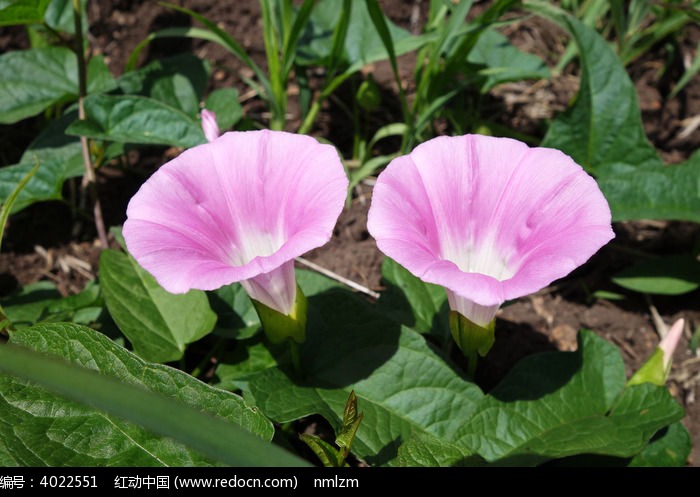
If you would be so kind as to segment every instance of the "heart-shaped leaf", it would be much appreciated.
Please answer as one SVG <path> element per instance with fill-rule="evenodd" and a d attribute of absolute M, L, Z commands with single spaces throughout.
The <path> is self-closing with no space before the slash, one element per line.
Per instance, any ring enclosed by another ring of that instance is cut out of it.
<path fill-rule="evenodd" d="M 497 461 L 501 464 L 538 464 L 550 459 L 585 453 L 629 457 L 641 451 L 652 436 L 660 429 L 682 418 L 685 413 L 665 388 L 648 383 L 627 387 L 623 362 L 619 352 L 615 347 L 591 332 L 583 331 L 579 337 L 579 346 L 577 352 L 562 352 L 544 353 L 528 357 L 518 363 L 508 375 L 480 404 L 476 412 L 465 424 L 455 438 L 455 442 L 472 449 L 488 461 Z"/>
<path fill-rule="evenodd" d="M 157 435 L 141 427 L 95 409 L 65 399 L 35 385 L 8 375 L 0 375 L 0 455 L 0 459 L 10 465 L 87 466 L 115 465 L 132 466 L 210 465 L 214 462 L 180 443 Z M 246 429 L 266 440 L 271 440 L 273 428 L 265 417 L 246 406 L 240 397 L 207 385 L 182 372 L 166 366 L 147 363 L 93 330 L 77 324 L 41 324 L 15 332 L 10 342 L 47 354 L 56 355 L 84 368 L 99 371 L 101 375 L 139 389 L 139 402 L 146 391 L 152 395 L 151 414 L 163 419 L 163 425 L 174 425 L 168 420 L 178 416 L 170 401 L 164 410 L 160 399 L 164 396 L 201 411 Z M 209 426 L 204 415 L 200 423 L 188 426 L 188 437 L 210 437 L 208 430 L 222 428 L 217 422 Z M 117 410 L 123 410 L 130 397 L 120 397 L 107 402 Z M 94 383 L 84 384 L 87 393 L 100 383 L 98 378 Z M 142 412 L 140 405 L 134 405 L 134 412 Z M 246 456 L 239 452 L 240 462 L 246 461 Z M 73 376 L 66 376 L 66 382 L 73 382 Z M 232 453 L 238 452 L 233 445 Z M 83 385 L 74 385 L 79 390 Z"/>
<path fill-rule="evenodd" d="M 129 143 L 161 144 L 178 146 L 188 148 L 205 142 L 205 138 L 198 120 L 179 109 L 152 98 L 136 96 L 89 95 L 84 102 L 87 119 L 73 123 L 66 131 L 69 134 L 85 136 L 90 138 Z"/>
<path fill-rule="evenodd" d="M 120 329 L 133 345 L 136 353 L 145 359 L 155 362 L 165 362 L 181 359 L 187 344 L 204 336 L 212 330 L 216 321 L 216 316 L 209 306 L 207 298 L 204 292 L 193 290 L 185 294 L 177 295 L 167 292 L 129 255 L 112 250 L 104 250 L 100 257 L 100 277 L 106 304 L 112 317 Z"/>

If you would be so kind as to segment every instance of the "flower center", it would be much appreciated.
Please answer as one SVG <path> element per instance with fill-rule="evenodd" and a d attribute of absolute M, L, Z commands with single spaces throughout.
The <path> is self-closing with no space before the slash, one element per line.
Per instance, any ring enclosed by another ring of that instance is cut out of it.
<path fill-rule="evenodd" d="M 509 280 L 516 272 L 517 268 L 508 264 L 508 257 L 506 257 L 499 251 L 491 240 L 486 240 L 478 246 L 468 243 L 453 244 L 447 243 L 443 243 L 443 258 L 456 264 L 461 271 L 469 273 L 477 273 L 487 275 L 499 281 Z"/>
<path fill-rule="evenodd" d="M 270 233 L 253 229 L 248 229 L 238 244 L 232 244 L 229 254 L 229 263 L 234 266 L 242 266 L 248 263 L 256 257 L 265 257 L 273 254 L 282 247 L 284 242 L 283 237 Z"/>

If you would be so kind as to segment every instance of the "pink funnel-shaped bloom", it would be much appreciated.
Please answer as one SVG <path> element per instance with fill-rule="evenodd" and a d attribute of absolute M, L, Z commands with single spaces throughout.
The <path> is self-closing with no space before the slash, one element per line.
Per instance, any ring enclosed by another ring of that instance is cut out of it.
<path fill-rule="evenodd" d="M 555 149 L 531 148 L 517 140 L 474 135 L 439 137 L 417 146 L 411 154 L 394 159 L 380 175 L 375 186 L 368 221 L 368 230 L 377 241 L 379 249 L 424 281 L 446 287 L 450 307 L 480 326 L 491 322 L 502 302 L 537 291 L 581 265 L 613 237 L 610 209 L 595 181 L 566 155 Z"/>
<path fill-rule="evenodd" d="M 161 167 L 140 189 L 129 203 L 123 234 L 130 253 L 170 293 L 184 293 L 191 289 L 211 290 L 240 281 L 252 298 L 283 314 L 289 314 L 294 305 L 296 293 L 292 259 L 329 241 L 346 197 L 348 181 L 336 150 L 307 136 L 265 130 L 226 133 L 212 142 L 194 147 Z"/>
<path fill-rule="evenodd" d="M 213 142 L 220 134 L 220 132 L 216 118 L 216 114 L 212 111 L 206 110 L 208 109 L 203 109 L 201 113 L 202 128 L 205 136 L 208 142 Z"/>

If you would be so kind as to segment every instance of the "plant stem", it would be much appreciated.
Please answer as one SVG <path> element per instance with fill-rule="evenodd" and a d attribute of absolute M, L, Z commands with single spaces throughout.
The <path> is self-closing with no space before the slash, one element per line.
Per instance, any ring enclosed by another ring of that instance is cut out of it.
<path fill-rule="evenodd" d="M 88 140 L 84 135 L 80 137 L 83 160 L 85 171 L 81 185 L 83 191 L 83 195 L 86 190 L 93 208 L 93 213 L 95 225 L 99 240 L 102 248 L 108 248 L 108 241 L 103 218 L 101 206 L 98 196 L 97 189 L 95 172 L 91 161 Z M 83 46 L 82 25 L 80 0 L 72 0 L 76 36 L 75 41 L 75 52 L 77 57 L 78 75 L 78 112 L 80 120 L 85 120 L 86 116 L 84 108 L 84 99 L 87 94 L 87 66 Z"/>
<path fill-rule="evenodd" d="M 217 354 L 218 354 L 225 344 L 226 340 L 224 338 L 220 338 L 217 342 L 189 375 L 198 378 L 202 374 L 204 370 L 210 363 L 212 358 Z"/>
<path fill-rule="evenodd" d="M 290 338 L 288 340 L 290 347 L 290 354 L 294 371 L 301 379 L 302 376 L 302 372 L 300 355 L 299 346 L 297 342 Z"/>

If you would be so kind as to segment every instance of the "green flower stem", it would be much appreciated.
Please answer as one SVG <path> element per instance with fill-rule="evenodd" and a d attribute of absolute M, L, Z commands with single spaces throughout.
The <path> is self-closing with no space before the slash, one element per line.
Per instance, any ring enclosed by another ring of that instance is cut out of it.
<path fill-rule="evenodd" d="M 290 348 L 290 355 L 294 372 L 300 377 L 302 376 L 302 372 L 300 352 L 298 343 L 293 340 L 294 339 L 289 339 L 288 341 Z"/>

